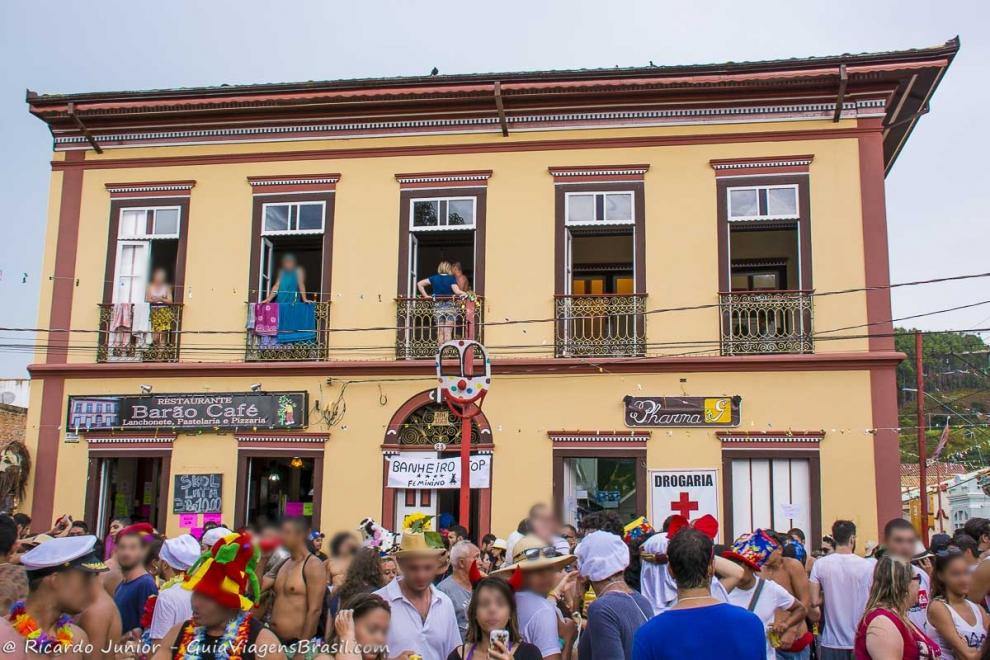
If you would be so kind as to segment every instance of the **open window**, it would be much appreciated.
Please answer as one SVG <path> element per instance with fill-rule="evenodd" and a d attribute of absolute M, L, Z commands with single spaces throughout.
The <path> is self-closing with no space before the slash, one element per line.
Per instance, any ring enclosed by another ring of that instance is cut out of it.
<path fill-rule="evenodd" d="M 168 283 L 175 283 L 181 219 L 181 207 L 126 208 L 121 210 L 118 227 L 114 280 L 111 303 L 132 303 L 145 302 L 148 285 L 152 273 L 159 269 L 164 269 Z"/>
<path fill-rule="evenodd" d="M 416 283 L 437 273 L 437 266 L 443 261 L 459 264 L 470 286 L 474 282 L 475 268 L 477 199 L 472 197 L 413 198 L 410 202 L 409 257 L 410 275 L 406 294 L 411 297 L 417 296 Z"/>
<path fill-rule="evenodd" d="M 618 355 L 638 353 L 643 334 L 641 308 L 643 301 L 637 294 L 637 241 L 636 192 L 629 190 L 568 192 L 564 194 L 564 215 L 563 286 L 557 301 L 558 329 L 558 355 Z"/>
<path fill-rule="evenodd" d="M 304 274 L 305 291 L 308 297 L 321 299 L 324 262 L 323 248 L 326 219 L 326 204 L 322 200 L 321 201 L 289 202 L 267 203 L 262 205 L 261 245 L 256 297 L 259 302 L 270 295 L 277 282 L 280 268 L 287 254 L 293 256 Z"/>
<path fill-rule="evenodd" d="M 812 352 L 811 254 L 807 176 L 771 177 L 751 179 L 734 179 L 719 183 L 721 224 L 720 243 L 722 272 L 719 277 L 722 308 L 722 347 L 724 353 Z"/>

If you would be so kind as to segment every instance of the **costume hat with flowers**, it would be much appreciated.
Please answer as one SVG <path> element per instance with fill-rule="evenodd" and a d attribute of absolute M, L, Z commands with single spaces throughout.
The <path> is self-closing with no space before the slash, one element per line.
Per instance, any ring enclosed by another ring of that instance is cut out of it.
<path fill-rule="evenodd" d="M 255 569 L 260 555 L 260 551 L 248 533 L 231 533 L 218 540 L 189 569 L 182 587 L 213 599 L 222 606 L 232 609 L 250 610 L 260 595 L 260 585 Z"/>
<path fill-rule="evenodd" d="M 744 534 L 737 538 L 729 550 L 722 552 L 721 557 L 742 563 L 754 571 L 759 572 L 770 557 L 773 552 L 780 548 L 779 544 L 772 536 L 762 529 L 758 529 L 749 534 Z"/>
<path fill-rule="evenodd" d="M 644 515 L 634 520 L 624 526 L 623 540 L 627 545 L 631 545 L 642 542 L 655 533 L 654 529 L 647 520 Z"/>

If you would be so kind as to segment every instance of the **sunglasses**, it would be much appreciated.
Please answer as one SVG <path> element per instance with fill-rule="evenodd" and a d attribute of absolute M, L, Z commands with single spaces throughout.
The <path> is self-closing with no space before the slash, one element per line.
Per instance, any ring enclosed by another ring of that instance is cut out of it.
<path fill-rule="evenodd" d="M 561 556 L 559 552 L 552 546 L 548 546 L 541 548 L 533 548 L 525 550 L 518 554 L 517 558 L 529 560 L 534 560 L 541 557 L 550 558 Z"/>
<path fill-rule="evenodd" d="M 964 554 L 959 548 L 952 546 L 939 550 L 934 553 L 936 557 L 943 558 L 950 557 Z"/>

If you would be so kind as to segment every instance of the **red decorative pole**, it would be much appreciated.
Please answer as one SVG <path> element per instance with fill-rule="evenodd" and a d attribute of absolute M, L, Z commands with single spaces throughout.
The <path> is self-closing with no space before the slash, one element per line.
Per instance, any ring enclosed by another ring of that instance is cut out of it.
<path fill-rule="evenodd" d="M 467 413 L 467 407 L 471 404 L 462 404 L 462 420 L 460 454 L 461 478 L 459 512 L 459 524 L 466 529 L 470 529 L 470 443 L 473 420 Z M 465 304 L 466 325 L 465 332 L 465 338 L 475 341 L 475 302 L 469 299 Z M 473 376 L 473 366 L 474 350 L 470 345 L 465 352 L 464 365 L 464 372 L 467 377 Z"/>
<path fill-rule="evenodd" d="M 927 487 L 927 454 L 924 400 L 925 396 L 923 366 L 923 337 L 919 330 L 915 332 L 917 408 L 917 431 L 919 474 L 919 497 L 921 525 L 920 531 L 924 545 L 928 548 L 929 540 L 929 507 Z"/>

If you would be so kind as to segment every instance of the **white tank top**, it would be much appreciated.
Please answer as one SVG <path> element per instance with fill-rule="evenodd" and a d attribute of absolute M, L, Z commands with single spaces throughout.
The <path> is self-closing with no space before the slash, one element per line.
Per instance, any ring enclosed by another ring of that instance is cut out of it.
<path fill-rule="evenodd" d="M 946 605 L 955 627 L 956 632 L 960 635 L 970 649 L 978 649 L 982 647 L 987 636 L 987 632 L 983 625 L 982 610 L 976 605 L 969 601 L 965 601 L 975 617 L 976 624 L 970 624 L 958 614 L 954 608 L 950 606 L 942 599 L 937 599 Z M 940 636 L 933 625 L 926 623 L 926 634 L 941 647 L 942 660 L 954 660 L 955 656 L 951 646 Z"/>

